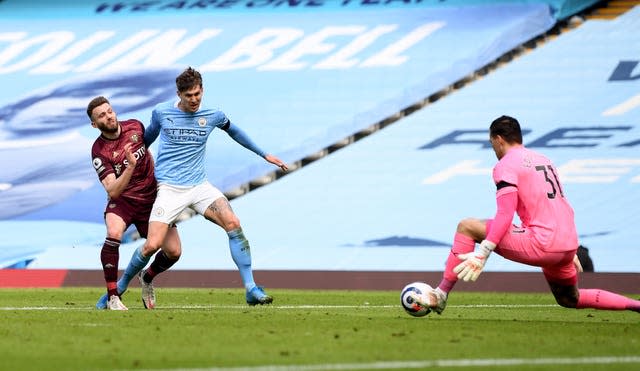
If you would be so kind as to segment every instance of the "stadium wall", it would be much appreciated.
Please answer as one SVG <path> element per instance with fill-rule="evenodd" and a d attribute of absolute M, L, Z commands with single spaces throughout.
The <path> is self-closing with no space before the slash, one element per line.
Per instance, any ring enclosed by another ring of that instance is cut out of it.
<path fill-rule="evenodd" d="M 399 290 L 410 281 L 421 281 L 436 284 L 440 281 L 443 272 L 395 272 L 361 271 L 272 271 L 256 270 L 254 274 L 258 282 L 269 288 L 292 289 L 357 290 Z M 47 288 L 70 287 L 98 287 L 104 285 L 102 272 L 95 270 L 38 270 L 4 269 L 0 271 L 0 288 Z M 456 287 L 456 291 L 482 292 L 548 292 L 548 286 L 542 274 L 537 272 L 485 272 L 480 280 L 474 283 L 459 282 Z M 158 288 L 169 287 L 212 288 L 241 288 L 238 271 L 225 270 L 217 271 L 202 271 L 170 270 L 157 277 L 154 282 Z M 638 275 L 634 273 L 601 273 L 585 272 L 580 275 L 579 286 L 585 288 L 599 288 L 624 293 L 635 293 L 638 288 Z M 134 279 L 129 287 L 139 287 L 139 283 Z"/>

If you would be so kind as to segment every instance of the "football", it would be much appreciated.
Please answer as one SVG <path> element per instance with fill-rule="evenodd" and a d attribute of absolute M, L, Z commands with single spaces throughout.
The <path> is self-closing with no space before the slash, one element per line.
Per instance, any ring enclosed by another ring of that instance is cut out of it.
<path fill-rule="evenodd" d="M 433 288 L 429 285 L 423 282 L 412 282 L 407 285 L 402 289 L 400 297 L 402 306 L 406 312 L 412 316 L 417 317 L 421 317 L 425 316 L 431 312 L 431 309 L 423 306 L 414 301 L 410 294 L 414 293 L 418 295 L 427 295 Z"/>

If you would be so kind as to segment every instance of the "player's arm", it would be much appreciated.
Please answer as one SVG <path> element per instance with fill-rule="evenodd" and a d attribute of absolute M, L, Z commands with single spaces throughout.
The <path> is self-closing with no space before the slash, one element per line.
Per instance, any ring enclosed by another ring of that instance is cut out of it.
<path fill-rule="evenodd" d="M 279 167 L 284 171 L 288 169 L 285 163 L 278 158 L 265 152 L 257 146 L 245 132 L 236 125 L 232 125 L 228 119 L 225 124 L 220 128 L 223 130 L 235 141 L 244 147 L 250 150 L 266 160 L 267 161 Z"/>
<path fill-rule="evenodd" d="M 497 212 L 491 224 L 491 229 L 475 251 L 465 254 L 457 255 L 463 261 L 454 268 L 454 272 L 458 274 L 458 278 L 467 281 L 476 281 L 483 269 L 489 256 L 511 225 L 516 210 L 518 197 L 516 185 L 502 181 L 497 184 L 498 191 L 496 200 L 497 204 Z"/>
<path fill-rule="evenodd" d="M 497 208 L 496 213 L 491 224 L 491 229 L 487 234 L 485 239 L 495 244 L 499 243 L 502 238 L 511 226 L 517 206 L 517 187 L 507 182 L 502 181 L 497 184 L 498 193 L 496 198 Z"/>
<path fill-rule="evenodd" d="M 132 143 L 127 143 L 124 147 L 126 157 L 128 164 L 119 177 L 116 177 L 114 173 L 112 173 L 103 178 L 101 182 L 107 193 L 110 199 L 117 198 L 123 193 L 130 181 L 136 166 L 137 161 L 131 150 Z"/>
<path fill-rule="evenodd" d="M 157 138 L 159 134 L 160 130 L 160 123 L 159 116 L 155 108 L 152 112 L 151 120 L 149 126 L 144 129 L 144 143 L 146 147 L 149 147 Z"/>

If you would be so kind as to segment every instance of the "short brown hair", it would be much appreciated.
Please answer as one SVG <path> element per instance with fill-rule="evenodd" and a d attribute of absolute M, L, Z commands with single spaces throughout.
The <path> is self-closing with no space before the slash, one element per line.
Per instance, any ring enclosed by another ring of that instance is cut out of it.
<path fill-rule="evenodd" d="M 176 85 L 178 92 L 183 92 L 192 88 L 196 86 L 202 87 L 202 77 L 200 73 L 196 70 L 191 67 L 186 68 L 176 79 Z"/>
<path fill-rule="evenodd" d="M 90 101 L 87 108 L 87 114 L 91 120 L 92 118 L 92 111 L 97 107 L 105 103 L 106 103 L 110 104 L 107 98 L 106 98 L 102 96 L 98 96 Z"/>

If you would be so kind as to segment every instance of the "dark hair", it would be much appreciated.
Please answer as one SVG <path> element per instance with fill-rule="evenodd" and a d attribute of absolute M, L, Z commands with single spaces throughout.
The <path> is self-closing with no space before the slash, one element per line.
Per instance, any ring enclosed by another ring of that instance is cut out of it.
<path fill-rule="evenodd" d="M 499 135 L 508 143 L 515 143 L 522 144 L 522 134 L 519 122 L 514 118 L 506 115 L 502 115 L 493 121 L 490 126 L 490 136 L 493 138 Z"/>
<path fill-rule="evenodd" d="M 588 248 L 582 245 L 579 245 L 578 249 L 576 254 L 583 268 L 584 273 L 585 272 L 594 272 L 594 266 L 592 258 L 589 256 L 589 252 Z"/>
<path fill-rule="evenodd" d="M 202 78 L 200 73 L 196 70 L 191 67 L 186 68 L 180 75 L 176 77 L 176 85 L 178 92 L 183 92 L 192 88 L 196 86 L 202 87 Z"/>
<path fill-rule="evenodd" d="M 98 96 L 90 101 L 87 108 L 87 114 L 91 120 L 92 116 L 92 111 L 97 107 L 105 103 L 111 104 L 107 101 L 109 100 L 102 96 Z"/>

